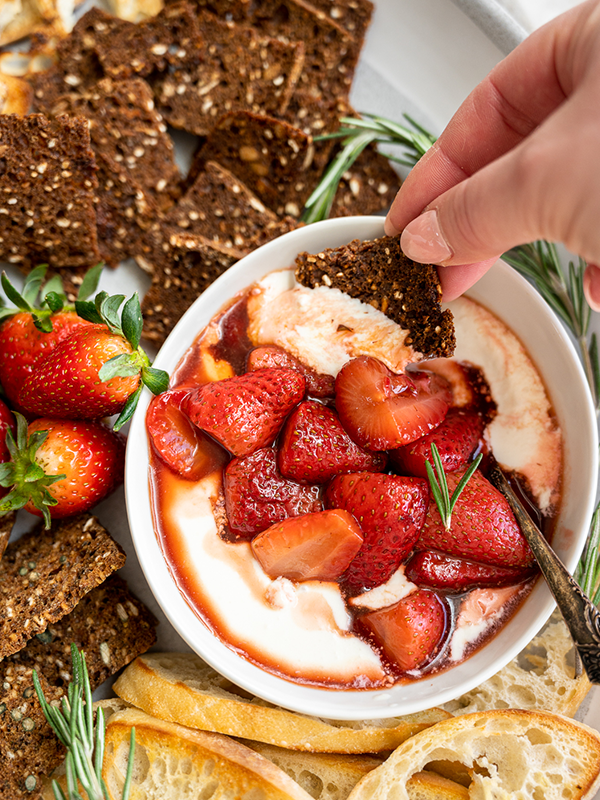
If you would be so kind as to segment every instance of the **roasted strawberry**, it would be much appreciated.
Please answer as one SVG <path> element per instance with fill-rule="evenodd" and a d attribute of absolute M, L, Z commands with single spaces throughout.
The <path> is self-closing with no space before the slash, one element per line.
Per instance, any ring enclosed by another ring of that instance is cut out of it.
<path fill-rule="evenodd" d="M 272 444 L 290 411 L 303 398 L 305 391 L 305 379 L 296 370 L 274 368 L 259 370 L 224 380 L 206 384 L 192 391 L 183 402 L 181 408 L 195 425 L 208 433 L 236 456 L 244 456 Z"/>
<path fill-rule="evenodd" d="M 285 519 L 322 510 L 319 487 L 302 485 L 282 477 L 277 467 L 275 451 L 270 447 L 258 450 L 250 456 L 232 459 L 224 471 L 224 489 L 226 509 L 229 527 L 233 532 L 244 537 L 250 537 Z"/>
<path fill-rule="evenodd" d="M 335 411 L 317 402 L 305 401 L 296 407 L 287 420 L 283 429 L 278 450 L 278 464 L 282 475 L 302 483 L 324 483 L 338 474 L 362 471 L 379 472 L 384 469 L 387 459 L 385 454 L 369 452 L 358 446 L 344 430 Z"/>
<path fill-rule="evenodd" d="M 325 496 L 326 507 L 346 509 L 356 518 L 364 535 L 364 544 L 342 578 L 344 584 L 350 594 L 355 594 L 385 583 L 413 548 L 423 524 L 429 501 L 429 491 L 427 481 L 416 478 L 362 472 L 335 477 L 327 488 Z"/>
<path fill-rule="evenodd" d="M 17 414 L 17 440 L 9 438 L 12 460 L 0 466 L 0 485 L 12 488 L 0 503 L 0 513 L 23 508 L 45 519 L 46 527 L 50 527 L 50 518 L 59 518 L 81 513 L 89 509 L 113 491 L 123 478 L 125 439 L 99 422 L 39 418 L 28 426 L 24 418 Z"/>
<path fill-rule="evenodd" d="M 445 528 L 436 504 L 431 502 L 418 542 L 418 549 L 424 550 L 433 549 L 457 556 L 496 566 L 529 568 L 534 562 L 533 554 L 521 532 L 513 513 L 507 501 L 477 469 L 458 498 L 452 512 L 449 530 Z M 449 492 L 453 492 L 463 476 L 460 471 L 446 475 Z"/>
<path fill-rule="evenodd" d="M 388 660 L 397 665 L 404 671 L 419 669 L 429 663 L 439 650 L 444 640 L 448 625 L 448 609 L 444 600 L 434 592 L 421 589 L 407 596 L 394 605 L 365 615 L 360 618 L 360 627 L 371 635 Z"/>
<path fill-rule="evenodd" d="M 406 473 L 427 478 L 426 462 L 431 460 L 431 444 L 435 443 L 438 449 L 442 465 L 445 472 L 455 471 L 466 467 L 481 440 L 484 426 L 483 418 L 476 411 L 453 408 L 449 410 L 444 420 L 430 433 L 410 444 L 390 452 L 390 462 L 397 468 Z"/>
<path fill-rule="evenodd" d="M 209 474 L 226 463 L 228 455 L 217 443 L 194 426 L 180 408 L 182 400 L 187 397 L 189 389 L 175 389 L 160 394 L 151 400 L 146 417 L 146 425 L 153 447 L 159 458 L 175 472 L 186 479 L 196 481 Z"/>
<path fill-rule="evenodd" d="M 343 426 L 360 446 L 372 450 L 382 450 L 393 449 L 408 444 L 430 432 L 442 422 L 449 408 L 451 397 L 449 385 L 444 379 L 432 373 L 417 372 L 394 374 L 383 363 L 372 357 L 362 356 L 346 363 L 336 378 L 336 407 Z"/>
<path fill-rule="evenodd" d="M 415 553 L 406 564 L 405 574 L 408 579 L 420 587 L 424 586 L 434 589 L 460 593 L 477 586 L 482 587 L 497 587 L 517 584 L 531 577 L 533 571 L 507 567 L 498 567 L 469 560 L 434 551 L 429 550 Z"/>
<path fill-rule="evenodd" d="M 354 517 L 348 512 L 339 509 L 308 514 L 285 520 L 270 527 L 252 540 L 251 546 L 255 556 L 266 573 L 273 578 L 281 576 L 296 581 L 312 580 L 335 581 L 343 573 L 359 550 L 363 542 L 363 535 Z"/>
<path fill-rule="evenodd" d="M 121 295 L 110 297 L 104 292 L 98 295 L 94 303 L 77 303 L 77 311 L 94 323 L 76 331 L 59 343 L 45 358 L 38 360 L 19 394 L 19 403 L 26 411 L 36 414 L 74 419 L 95 419 L 121 412 L 114 427 L 117 431 L 133 414 L 143 383 L 157 395 L 168 388 L 168 374 L 151 367 L 148 357 L 139 346 L 142 327 L 142 320 L 139 300 L 136 293 L 124 304 L 120 321 L 117 312 L 125 298 Z"/>
<path fill-rule="evenodd" d="M 304 364 L 283 349 L 274 345 L 266 345 L 254 349 L 249 353 L 247 361 L 247 371 L 253 371 L 264 368 L 281 367 L 294 369 L 304 375 L 306 382 L 306 391 L 309 396 L 321 398 L 333 397 L 335 389 L 335 380 L 333 376 L 317 372 Z"/>

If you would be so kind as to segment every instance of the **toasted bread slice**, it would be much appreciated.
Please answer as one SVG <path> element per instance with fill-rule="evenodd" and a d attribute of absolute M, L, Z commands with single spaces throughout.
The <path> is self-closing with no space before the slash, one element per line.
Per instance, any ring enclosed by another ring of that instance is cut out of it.
<path fill-rule="evenodd" d="M 310 800 L 310 796 L 285 773 L 268 760 L 238 742 L 218 734 L 195 730 L 151 717 L 135 708 L 111 715 L 106 729 L 106 749 L 103 772 L 111 800 L 121 797 L 126 772 L 131 728 L 135 726 L 135 751 L 131 798 L 149 800 L 178 800 L 183 797 L 242 798 L 259 797 L 265 800 Z"/>
<path fill-rule="evenodd" d="M 296 260 L 296 279 L 305 286 L 315 288 L 322 285 L 339 289 L 350 296 L 370 305 L 381 311 L 409 333 L 404 343 L 425 357 L 449 357 L 454 353 L 455 341 L 453 319 L 450 310 L 441 310 L 441 289 L 435 266 L 416 263 L 405 256 L 400 247 L 400 236 L 364 241 L 355 240 L 346 245 L 332 249 L 326 249 L 318 254 L 300 253 Z"/>
<path fill-rule="evenodd" d="M 432 760 L 441 759 L 460 762 L 474 771 L 468 796 L 482 798 L 543 798 L 551 800 L 568 797 L 575 800 L 592 796 L 600 781 L 600 734 L 588 727 L 559 715 L 511 709 L 470 714 L 443 721 L 413 737 L 397 748 L 384 764 L 364 777 L 349 796 L 349 800 L 381 800 L 392 797 L 399 800 L 410 797 L 407 786 L 408 781 Z"/>
<path fill-rule="evenodd" d="M 116 693 L 123 699 L 151 714 L 195 728 L 223 733 L 292 749 L 313 752 L 356 753 L 373 753 L 391 749 L 419 731 L 450 715 L 439 709 L 407 716 L 367 722 L 337 722 L 297 714 L 236 692 L 240 691 L 193 654 L 163 654 L 151 653 L 139 658 L 120 676 L 114 687 Z"/>
<path fill-rule="evenodd" d="M 576 674 L 573 642 L 566 625 L 556 611 L 549 623 L 518 656 L 496 674 L 466 694 L 443 705 L 453 716 L 492 709 L 515 708 L 546 711 L 573 717 L 592 685 L 584 671 Z"/>

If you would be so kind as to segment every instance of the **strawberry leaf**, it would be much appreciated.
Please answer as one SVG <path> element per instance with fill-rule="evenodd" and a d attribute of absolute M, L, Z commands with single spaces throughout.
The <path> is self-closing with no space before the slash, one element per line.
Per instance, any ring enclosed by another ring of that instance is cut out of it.
<path fill-rule="evenodd" d="M 64 289 L 62 281 L 59 275 L 56 275 L 51 278 L 41 287 L 40 294 L 40 299 L 44 302 L 48 294 L 53 293 L 58 294 L 61 298 L 66 299 L 66 295 Z"/>
<path fill-rule="evenodd" d="M 122 426 L 131 419 L 137 406 L 143 386 L 142 383 L 129 397 L 124 407 L 116 421 L 112 430 L 119 431 Z"/>
<path fill-rule="evenodd" d="M 64 306 L 64 295 L 60 294 L 55 291 L 49 291 L 45 294 L 43 302 L 48 307 L 52 313 L 58 313 L 63 310 Z"/>
<path fill-rule="evenodd" d="M 83 301 L 77 300 L 75 303 L 75 310 L 79 316 L 87 321 L 98 324 L 103 324 L 103 320 L 96 308 L 94 301 Z"/>
<path fill-rule="evenodd" d="M 53 324 L 51 319 L 47 316 L 42 316 L 32 315 L 33 319 L 33 323 L 36 329 L 42 331 L 40 332 L 48 333 L 52 332 L 53 328 Z"/>
<path fill-rule="evenodd" d="M 35 304 L 47 270 L 47 265 L 43 264 L 36 267 L 28 274 L 25 280 L 22 292 L 22 297 L 32 308 Z"/>
<path fill-rule="evenodd" d="M 31 306 L 19 292 L 13 287 L 5 273 L 2 273 L 1 282 L 5 293 L 8 299 L 21 311 L 31 312 L 33 310 Z"/>
<path fill-rule="evenodd" d="M 111 358 L 105 362 L 99 371 L 98 375 L 101 381 L 108 381 L 116 377 L 130 377 L 139 374 L 140 370 L 140 360 L 137 353 L 131 354 L 120 354 Z"/>
<path fill-rule="evenodd" d="M 77 297 L 77 301 L 87 301 L 97 290 L 103 267 L 103 263 L 99 263 L 87 271 L 80 286 Z"/>
<path fill-rule="evenodd" d="M 143 319 L 138 295 L 136 291 L 132 296 L 124 305 L 121 318 L 121 324 L 124 335 L 135 351 L 138 348 L 141 337 L 143 323 Z"/>
<path fill-rule="evenodd" d="M 169 383 L 169 376 L 166 371 L 150 367 L 144 367 L 141 372 L 142 382 L 146 386 L 156 395 L 160 394 L 168 389 Z"/>
<path fill-rule="evenodd" d="M 96 308 L 103 321 L 113 333 L 122 334 L 121 326 L 118 311 L 121 305 L 125 299 L 125 295 L 116 295 L 110 296 L 107 292 L 102 292 L 97 295 L 95 300 Z"/>

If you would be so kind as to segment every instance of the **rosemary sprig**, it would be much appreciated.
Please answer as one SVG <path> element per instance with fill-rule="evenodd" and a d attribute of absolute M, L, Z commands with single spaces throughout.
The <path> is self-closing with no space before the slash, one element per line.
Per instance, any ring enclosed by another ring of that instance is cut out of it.
<path fill-rule="evenodd" d="M 600 400 L 600 374 L 597 338 L 594 332 L 588 340 L 588 332 L 591 310 L 585 298 L 583 287 L 583 277 L 587 264 L 581 257 L 576 266 L 573 261 L 569 262 L 567 274 L 563 271 L 557 249 L 555 244 L 545 241 L 537 241 L 532 243 L 519 246 L 504 254 L 503 259 L 533 283 L 547 302 L 575 336 L 579 347 L 585 372 L 589 383 L 597 413 Z"/>
<path fill-rule="evenodd" d="M 34 686 L 45 717 L 56 735 L 67 750 L 65 762 L 67 786 L 67 796 L 56 780 L 51 783 L 56 800 L 82 800 L 78 787 L 82 786 L 89 800 L 109 800 L 108 790 L 102 776 L 102 770 L 105 736 L 104 714 L 101 708 L 97 708 L 95 726 L 94 719 L 91 687 L 84 654 L 72 643 L 71 650 L 73 677 L 68 687 L 67 698 L 63 697 L 61 709 L 50 705 L 45 698 L 36 670 L 32 671 Z M 131 728 L 130 749 L 125 783 L 121 800 L 129 800 L 135 745 L 135 729 Z"/>
<path fill-rule="evenodd" d="M 600 603 L 600 502 L 596 507 L 592 519 L 589 536 L 580 561 L 575 572 L 575 578 L 582 590 L 597 607 Z"/>
<path fill-rule="evenodd" d="M 388 158 L 411 168 L 435 141 L 434 137 L 408 115 L 403 115 L 413 129 L 376 115 L 363 114 L 361 118 L 345 117 L 340 118 L 341 126 L 336 132 L 315 138 L 315 142 L 330 139 L 341 139 L 341 148 L 329 164 L 319 184 L 307 201 L 302 219 L 306 224 L 328 218 L 340 180 L 366 147 L 371 143 L 399 145 L 404 148 L 405 158 L 399 158 L 390 154 L 386 154 Z"/>
<path fill-rule="evenodd" d="M 435 467 L 435 472 L 429 460 L 426 461 L 426 469 L 432 493 L 446 531 L 450 530 L 452 513 L 460 495 L 480 463 L 483 457 L 480 453 L 462 477 L 451 497 L 438 448 L 433 442 L 431 448 L 432 459 Z"/>

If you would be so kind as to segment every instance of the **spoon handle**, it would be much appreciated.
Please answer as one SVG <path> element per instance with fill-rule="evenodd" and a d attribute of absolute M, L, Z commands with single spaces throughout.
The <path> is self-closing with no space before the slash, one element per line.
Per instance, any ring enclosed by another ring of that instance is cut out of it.
<path fill-rule="evenodd" d="M 498 465 L 494 465 L 488 476 L 491 483 L 502 493 L 509 503 L 561 612 L 568 627 L 589 679 L 594 684 L 600 684 L 600 612 L 582 591 L 533 521 L 511 487 L 506 477 Z"/>

